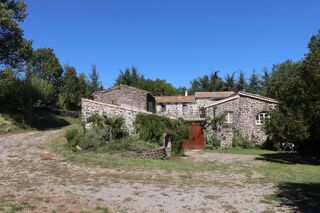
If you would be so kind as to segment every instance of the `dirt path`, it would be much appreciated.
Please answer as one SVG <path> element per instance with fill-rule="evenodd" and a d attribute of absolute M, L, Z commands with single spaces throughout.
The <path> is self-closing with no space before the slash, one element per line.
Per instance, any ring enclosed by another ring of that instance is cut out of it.
<path fill-rule="evenodd" d="M 243 177 L 226 173 L 199 173 L 195 174 L 171 173 L 160 171 L 127 171 L 101 168 L 93 166 L 77 165 L 67 162 L 60 156 L 56 156 L 50 159 L 45 159 L 40 156 L 45 150 L 41 150 L 41 145 L 47 140 L 57 134 L 59 130 L 32 132 L 0 136 L 0 211 L 18 207 L 26 212 L 79 212 L 83 211 L 112 212 L 243 212 L 261 212 L 272 209 L 276 211 L 287 211 L 283 208 L 261 202 L 264 195 L 274 193 L 273 185 L 247 184 L 243 183 Z M 218 160 L 227 163 L 240 160 L 253 161 L 252 157 L 237 157 L 233 160 L 230 154 L 215 154 L 211 155 L 205 154 L 191 157 L 210 162 Z M 184 175 L 189 175 L 201 181 L 187 183 L 178 178 Z M 160 175 L 164 181 L 154 181 L 154 176 L 158 180 Z M 170 184 L 165 180 L 173 180 Z"/>

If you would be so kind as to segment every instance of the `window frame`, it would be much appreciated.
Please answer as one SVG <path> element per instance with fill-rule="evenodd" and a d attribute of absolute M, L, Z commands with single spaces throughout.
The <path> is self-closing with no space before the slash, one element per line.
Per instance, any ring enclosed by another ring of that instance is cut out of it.
<path fill-rule="evenodd" d="M 255 122 L 256 125 L 260 126 L 265 124 L 265 120 L 268 119 L 270 119 L 270 114 L 269 116 L 268 112 L 264 111 L 262 112 L 261 112 L 256 115 Z"/>
<path fill-rule="evenodd" d="M 226 119 L 225 123 L 229 124 L 233 124 L 234 122 L 234 113 L 232 111 L 228 111 L 226 115 Z M 231 117 L 232 119 L 229 118 Z M 232 116 L 230 116 L 231 114 Z"/>

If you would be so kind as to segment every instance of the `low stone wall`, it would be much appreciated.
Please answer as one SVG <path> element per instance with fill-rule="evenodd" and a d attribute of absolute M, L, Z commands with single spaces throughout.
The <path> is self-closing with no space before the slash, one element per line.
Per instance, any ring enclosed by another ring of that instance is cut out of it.
<path fill-rule="evenodd" d="M 82 99 L 82 112 L 81 110 L 82 117 L 82 121 L 86 123 L 87 119 L 92 115 L 94 114 L 105 115 L 109 117 L 123 117 L 125 121 L 125 126 L 130 134 L 134 134 L 135 133 L 134 122 L 136 118 L 136 116 L 140 113 L 149 114 L 153 114 L 151 113 L 143 110 L 139 110 L 131 109 L 120 106 L 100 102 L 87 99 Z M 87 123 L 86 126 L 87 128 Z"/>
<path fill-rule="evenodd" d="M 138 152 L 126 152 L 119 154 L 119 156 L 124 157 L 138 159 L 150 159 L 157 160 L 164 159 L 166 158 L 168 154 L 167 155 L 165 147 L 160 147 L 160 148 L 149 150 Z"/>

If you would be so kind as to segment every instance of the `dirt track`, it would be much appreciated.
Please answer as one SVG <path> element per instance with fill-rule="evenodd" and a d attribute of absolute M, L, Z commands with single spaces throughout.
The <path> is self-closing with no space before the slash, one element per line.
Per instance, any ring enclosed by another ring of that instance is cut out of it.
<path fill-rule="evenodd" d="M 64 161 L 62 157 L 58 155 L 49 159 L 45 159 L 39 155 L 44 152 L 40 147 L 47 140 L 55 135 L 59 130 L 32 132 L 0 136 L 0 195 L 5 201 L 0 206 L 0 211 L 8 209 L 14 204 L 26 202 L 34 207 L 23 208 L 23 211 L 42 212 L 60 212 L 103 211 L 105 207 L 110 212 L 242 212 L 262 212 L 266 210 L 287 211 L 281 207 L 261 202 L 264 195 L 274 193 L 273 185 L 246 184 L 242 182 L 243 177 L 226 173 L 199 173 L 195 174 L 171 173 L 160 171 L 127 171 L 101 168 L 93 166 L 77 165 Z M 206 161 L 223 159 L 221 163 L 230 163 L 243 160 L 247 163 L 254 162 L 253 156 L 233 156 L 229 154 L 221 154 L 207 153 L 203 155 L 199 153 L 190 153 L 191 157 L 197 160 Z M 203 181 L 188 184 L 178 178 L 189 175 Z M 159 182 L 154 180 L 160 176 L 164 177 L 164 180 Z M 174 181 L 166 184 L 166 177 Z"/>

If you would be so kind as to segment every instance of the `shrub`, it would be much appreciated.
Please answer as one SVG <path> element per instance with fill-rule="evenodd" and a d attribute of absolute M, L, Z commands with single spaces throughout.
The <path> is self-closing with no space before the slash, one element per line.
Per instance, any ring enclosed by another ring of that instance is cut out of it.
<path fill-rule="evenodd" d="M 238 131 L 235 131 L 233 135 L 233 139 L 232 144 L 233 147 L 238 147 L 246 149 L 250 148 L 254 148 L 254 145 L 251 143 L 247 137 L 243 137 Z"/>
<path fill-rule="evenodd" d="M 107 130 L 108 128 L 108 135 L 105 135 L 105 139 L 110 140 L 119 139 L 124 137 L 128 135 L 127 130 L 123 128 L 124 126 L 124 119 L 121 117 L 114 117 L 110 118 L 105 115 L 92 114 L 94 115 L 90 116 L 87 120 L 87 122 L 92 123 L 93 128 L 103 129 Z"/>
<path fill-rule="evenodd" d="M 106 127 L 102 129 L 95 128 L 89 129 L 91 130 L 86 131 L 85 135 L 81 139 L 79 142 L 79 146 L 84 149 L 87 150 L 97 150 L 97 149 L 105 146 L 108 138 L 110 129 L 107 127 Z"/>
<path fill-rule="evenodd" d="M 15 121 L 10 117 L 6 115 L 0 114 L 0 133 L 5 133 L 13 131 L 19 129 L 19 127 L 17 126 Z"/>
<path fill-rule="evenodd" d="M 188 131 L 187 124 L 184 120 L 180 119 L 168 119 L 170 118 L 154 115 L 138 114 L 135 121 L 135 127 L 141 139 L 149 142 L 158 144 L 159 145 L 163 145 L 162 136 L 166 133 L 170 135 L 172 143 L 172 153 L 175 157 L 183 154 L 182 144 L 185 139 L 188 138 Z"/>
<path fill-rule="evenodd" d="M 67 145 L 70 150 L 75 151 L 77 150 L 77 146 L 78 146 L 83 137 L 83 133 L 80 129 L 76 128 L 71 129 L 67 130 L 67 132 L 65 136 L 67 140 Z"/>
<path fill-rule="evenodd" d="M 206 141 L 207 144 L 209 149 L 215 149 L 220 147 L 221 143 L 221 142 L 218 138 L 214 137 L 212 137 Z"/>

